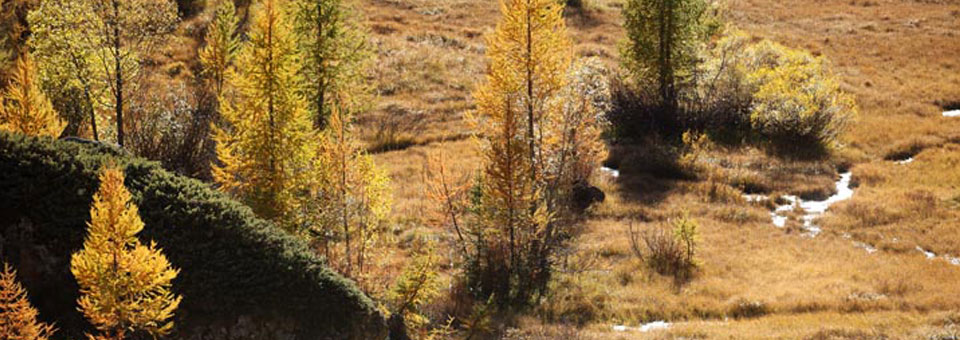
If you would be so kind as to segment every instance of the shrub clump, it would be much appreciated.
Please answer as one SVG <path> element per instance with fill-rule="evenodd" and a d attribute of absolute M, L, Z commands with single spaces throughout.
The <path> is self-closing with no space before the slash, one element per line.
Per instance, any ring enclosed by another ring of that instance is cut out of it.
<path fill-rule="evenodd" d="M 670 137 L 678 144 L 683 131 L 692 130 L 706 132 L 715 141 L 736 144 L 745 142 L 766 144 L 791 155 L 804 156 L 818 156 L 834 148 L 842 131 L 856 117 L 858 109 L 854 97 L 841 90 L 839 81 L 831 72 L 825 59 L 803 50 L 790 48 L 767 40 L 757 40 L 729 26 L 714 43 L 706 43 L 697 50 L 697 56 L 686 65 L 683 90 L 678 93 L 674 110 L 665 110 L 648 88 L 634 81 L 613 78 L 611 90 L 612 107 L 607 118 L 612 124 L 611 135 L 619 139 L 641 141 L 643 137 L 652 135 Z"/>
<path fill-rule="evenodd" d="M 631 247 L 635 255 L 651 269 L 659 274 L 672 276 L 679 282 L 685 282 L 689 280 L 700 265 L 695 258 L 699 235 L 697 222 L 685 215 L 670 221 L 671 228 L 660 227 L 641 232 L 632 228 L 629 229 Z"/>
<path fill-rule="evenodd" d="M 828 71 L 827 65 L 822 57 L 814 57 L 809 52 L 790 48 L 768 41 L 762 41 L 746 49 L 745 67 L 748 72 L 746 80 L 754 90 L 750 114 L 750 121 L 757 132 L 779 146 L 790 146 L 794 148 L 817 147 L 827 150 L 834 146 L 840 133 L 857 113 L 857 107 L 854 98 L 841 90 L 838 80 Z"/>

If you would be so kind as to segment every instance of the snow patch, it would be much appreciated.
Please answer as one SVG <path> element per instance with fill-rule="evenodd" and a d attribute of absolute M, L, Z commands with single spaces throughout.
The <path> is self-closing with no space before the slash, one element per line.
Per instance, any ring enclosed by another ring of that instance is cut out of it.
<path fill-rule="evenodd" d="M 868 254 L 872 254 L 878 251 L 878 249 L 868 244 L 863 242 L 855 241 L 854 244 L 857 247 L 864 249 Z"/>
<path fill-rule="evenodd" d="M 930 251 L 928 251 L 919 246 L 916 246 L 916 249 L 921 252 L 925 255 L 927 259 L 932 259 L 936 258 L 936 254 Z"/>
<path fill-rule="evenodd" d="M 911 163 L 915 161 L 914 157 L 909 157 L 909 158 L 901 160 L 896 161 L 897 164 L 901 165 L 905 165 Z"/>
<path fill-rule="evenodd" d="M 960 257 L 956 257 L 946 254 L 939 257 L 947 261 L 950 265 L 960 266 Z M 931 251 L 927 251 L 918 245 L 916 249 L 924 254 L 928 260 L 932 260 L 938 258 L 937 254 Z"/>
<path fill-rule="evenodd" d="M 670 327 L 670 323 L 663 321 L 656 321 L 644 324 L 643 324 L 638 327 L 632 327 L 624 325 L 615 325 L 611 328 L 616 332 L 639 331 L 644 333 L 657 330 L 667 329 Z"/>
<path fill-rule="evenodd" d="M 781 228 L 785 227 L 787 219 L 787 217 L 785 216 L 778 215 L 775 213 L 771 213 L 773 221 L 773 223 L 776 227 Z"/>
<path fill-rule="evenodd" d="M 656 321 L 649 323 L 642 325 L 641 324 L 640 331 L 643 332 L 647 332 L 655 330 L 666 329 L 670 327 L 670 324 L 664 321 Z"/>
<path fill-rule="evenodd" d="M 620 176 L 620 172 L 619 170 L 607 167 L 601 167 L 600 170 L 605 173 L 609 174 L 610 176 L 614 178 L 618 178 Z"/>

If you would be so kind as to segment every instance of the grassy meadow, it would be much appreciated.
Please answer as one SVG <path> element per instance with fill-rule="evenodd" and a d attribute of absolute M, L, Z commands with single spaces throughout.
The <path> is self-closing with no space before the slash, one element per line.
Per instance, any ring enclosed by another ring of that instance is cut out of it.
<path fill-rule="evenodd" d="M 960 99 L 960 4 L 943 1 L 804 1 L 736 0 L 726 3 L 729 20 L 752 35 L 809 50 L 828 59 L 846 91 L 855 95 L 861 109 L 858 119 L 841 138 L 843 145 L 830 160 L 788 161 L 749 147 L 716 147 L 706 152 L 703 173 L 697 180 L 662 179 L 642 171 L 644 159 L 627 157 L 620 161 L 620 177 L 601 172 L 596 175 L 607 201 L 592 209 L 572 243 L 556 295 L 540 309 L 554 318 L 529 318 L 517 321 L 516 339 L 591 338 L 603 339 L 738 338 L 828 339 L 921 338 L 958 333 L 956 312 L 960 307 L 960 268 L 941 259 L 929 260 L 916 247 L 940 254 L 960 254 L 960 172 L 956 172 L 960 153 L 960 120 L 941 117 L 944 103 Z M 498 17 L 496 1 L 368 0 L 361 2 L 378 46 L 379 107 L 361 121 L 368 145 L 377 146 L 384 114 L 397 110 L 424 117 L 399 131 L 416 131 L 399 137 L 408 147 L 376 154 L 377 163 L 387 167 L 394 183 L 394 217 L 411 228 L 397 233 L 433 233 L 442 238 L 447 233 L 422 226 L 417 217 L 431 204 L 422 198 L 425 156 L 442 150 L 458 173 L 476 172 L 480 159 L 463 114 L 472 108 L 471 85 L 484 72 L 484 34 L 490 32 Z M 700 272 L 690 281 L 680 285 L 645 268 L 631 253 L 628 230 L 659 225 L 685 211 L 701 225 Z M 820 197 L 832 195 L 839 169 L 853 171 L 854 198 L 832 206 L 819 222 L 824 232 L 812 239 L 799 231 L 799 216 L 792 216 L 784 229 L 771 225 L 770 204 L 748 202 L 741 197 L 744 188 L 758 188 L 774 197 L 781 193 Z M 567 20 L 578 56 L 595 56 L 616 70 L 618 45 L 623 37 L 619 1 L 593 0 L 583 9 L 567 9 Z M 616 332 L 613 325 L 638 326 L 658 319 L 676 323 L 667 330 Z M 904 164 L 895 162 L 911 157 L 916 161 Z M 879 249 L 868 253 L 864 245 Z"/>
<path fill-rule="evenodd" d="M 729 28 L 741 29 L 747 36 L 744 45 L 769 40 L 823 58 L 844 92 L 852 96 L 860 110 L 818 158 L 778 152 L 768 132 L 732 133 L 732 138 L 714 130 L 709 137 L 680 145 L 666 141 L 677 136 L 617 136 L 611 128 L 603 134 L 608 156 L 586 185 L 583 178 L 562 182 L 566 164 L 553 167 L 555 183 L 549 174 L 537 176 L 537 166 L 551 165 L 534 156 L 534 123 L 529 124 L 530 186 L 516 191 L 528 190 L 530 207 L 509 200 L 510 247 L 514 247 L 514 210 L 531 216 L 516 229 L 534 235 L 524 251 L 543 256 L 523 265 L 547 268 L 528 276 L 549 278 L 534 297 L 522 296 L 535 303 L 512 310 L 513 306 L 474 318 L 485 305 L 478 298 L 483 283 L 468 287 L 467 266 L 482 256 L 499 257 L 506 264 L 506 247 L 500 246 L 501 254 L 482 254 L 480 238 L 491 232 L 504 240 L 506 226 L 495 225 L 499 207 L 482 200 L 499 192 L 481 183 L 484 166 L 494 163 L 489 139 L 480 132 L 499 133 L 496 119 L 476 114 L 478 89 L 492 72 L 489 41 L 502 17 L 501 0 L 345 0 L 364 22 L 346 36 L 362 41 L 355 50 L 357 62 L 344 67 L 359 85 L 346 81 L 335 100 L 320 94 L 310 102 L 304 97 L 310 78 L 301 74 L 305 56 L 317 57 L 318 69 L 329 66 L 322 56 L 326 51 L 295 52 L 304 37 L 317 39 L 315 47 L 323 45 L 323 33 L 315 36 L 299 25 L 324 24 L 297 17 L 297 26 L 276 18 L 284 18 L 286 5 L 301 2 L 269 1 L 269 15 L 258 16 L 251 8 L 259 8 L 256 0 L 237 0 L 223 38 L 251 64 L 260 53 L 270 56 L 264 63 L 277 63 L 285 82 L 263 81 L 270 97 L 274 92 L 285 92 L 287 120 L 298 124 L 289 130 L 299 133 L 285 150 L 273 144 L 251 140 L 235 149 L 226 149 L 244 118 L 261 125 L 265 118 L 250 118 L 266 100 L 230 87 L 229 83 L 257 84 L 259 67 L 231 65 L 224 60 L 225 92 L 213 91 L 199 52 L 209 45 L 216 1 L 176 0 L 179 12 L 169 21 L 173 30 L 156 49 L 145 50 L 135 61 L 135 106 L 128 111 L 127 129 L 132 131 L 133 143 L 152 146 L 128 153 L 156 161 L 143 164 L 198 180 L 184 181 L 198 192 L 195 195 L 216 198 L 238 211 L 208 223 L 248 238 L 215 243 L 221 262 L 230 263 L 228 250 L 244 254 L 247 242 L 236 248 L 228 242 L 257 241 L 254 245 L 285 261 L 297 260 L 297 267 L 271 262 L 276 269 L 297 278 L 289 281 L 313 288 L 306 293 L 331 305 L 353 300 L 365 317 L 376 319 L 376 328 L 341 324 L 336 309 L 314 314 L 305 306 L 293 324 L 283 316 L 287 303 L 249 313 L 280 326 L 265 331 L 286 334 L 284 326 L 301 331 L 313 326 L 309 315 L 354 332 L 354 339 L 368 334 L 404 334 L 413 328 L 416 339 L 475 339 L 546 340 L 546 339 L 960 339 L 960 117 L 944 117 L 945 110 L 960 110 L 960 0 L 722 0 L 715 10 Z M 620 50 L 627 43 L 623 11 L 628 0 L 558 0 L 570 4 L 563 13 L 575 58 L 596 58 L 608 72 L 602 76 L 614 82 L 629 78 Z M 642 244 L 664 230 L 688 222 L 697 226 L 695 256 L 688 256 L 689 276 L 661 275 L 643 258 Z M 288 155 L 290 165 L 279 165 L 281 176 L 268 177 L 286 183 L 282 194 L 266 195 L 264 201 L 288 199 L 272 218 L 287 218 L 276 226 L 253 218 L 260 212 L 235 194 L 255 186 L 242 181 L 260 179 L 257 175 L 227 173 L 231 162 L 252 174 L 265 170 L 255 163 L 293 149 L 303 154 Z M 431 174 L 441 159 L 451 184 L 463 189 L 461 213 L 473 217 L 478 255 L 468 254 L 469 243 L 443 225 L 448 217 L 432 189 Z M 232 302 L 244 302 L 245 286 L 231 286 L 236 281 L 254 286 L 274 274 L 247 275 L 263 265 L 238 266 L 236 277 L 226 276 L 221 290 L 236 289 L 228 292 Z M 576 105 L 568 96 L 582 95 L 583 108 L 557 108 L 537 102 L 540 110 L 602 112 L 586 101 L 594 99 L 573 91 L 553 90 L 546 101 L 560 98 L 558 107 Z M 691 80 L 691 101 L 702 99 L 704 107 L 717 104 L 716 122 L 735 109 L 740 97 L 726 101 L 696 92 L 707 88 Z M 582 212 L 567 214 L 567 206 L 581 187 L 603 191 L 605 199 Z M 273 47 L 274 26 L 281 28 L 278 40 L 289 45 L 275 50 L 290 54 L 275 59 L 249 43 L 252 36 Z M 74 110 L 74 124 L 63 136 L 89 137 L 84 108 Z M 357 204 L 357 272 L 353 272 L 349 204 Z M 255 318 L 232 309 L 223 326 L 242 329 Z M 341 295 L 327 296 L 325 282 L 308 278 L 303 272 L 344 285 Z M 165 205 L 145 205 L 147 221 L 164 220 Z M 267 145 L 276 149 L 271 156 L 230 154 Z M 27 286 L 43 283 L 31 268 L 19 269 Z M 557 209 L 557 225 L 564 224 L 553 234 L 553 215 L 540 220 L 540 210 Z M 171 193 L 169 199 L 190 208 L 196 199 Z M 206 273 L 204 261 L 185 261 L 196 267 L 184 271 L 190 279 L 193 272 Z M 510 280 L 524 280 L 526 272 L 505 271 L 508 293 Z M 504 111 L 518 111 L 510 103 L 523 101 L 503 93 Z M 849 174 L 852 197 L 836 197 L 848 190 L 837 182 Z M 848 113 L 831 97 L 830 110 L 838 111 L 826 120 Z M 689 127 L 700 123 L 695 116 L 711 109 L 690 109 Z M 166 161 L 203 160 L 173 170 Z M 77 333 L 86 325 L 79 315 L 63 324 L 76 326 Z M 192 252 L 179 244 L 169 248 L 192 260 Z M 533 97 L 533 71 L 528 68 L 527 97 Z M 824 201 L 825 212 L 813 215 L 804 212 Z M 274 128 L 274 97 L 269 101 L 269 128 Z M 408 283 L 438 277 L 436 287 Z M 757 124 L 747 104 L 739 114 L 747 112 L 746 125 Z M 184 141 L 169 145 L 168 132 L 157 126 L 177 127 L 169 139 Z M 270 283 L 286 299 L 286 282 Z M 19 5 L 39 7 L 41 1 L 15 0 Z M 716 50 L 692 52 L 696 57 L 715 56 Z M 410 304 L 400 290 L 414 286 Z M 77 312 L 73 305 L 56 306 L 66 314 Z M 529 176 L 512 169 L 510 180 Z M 543 190 L 568 200 L 541 197 Z M 0 11 L 17 12 L 0 0 Z M 534 121 L 534 106 L 528 102 L 529 121 Z M 221 214 L 224 209 L 210 208 L 204 214 Z M 720 45 L 720 35 L 713 37 L 709 47 Z M 248 111 L 230 108 L 245 103 L 251 107 Z M 323 108 L 325 101 L 336 101 L 336 108 Z M 319 196 L 336 203 L 315 204 Z M 509 248 L 511 265 L 520 263 Z M 7 227 L 0 228 L 0 242 L 6 237 Z M 511 149 L 510 137 L 504 132 L 506 149 Z M 570 126 L 600 126 L 592 121 Z M 546 188 L 547 184 L 566 185 L 563 189 Z M 160 235 L 181 235 L 158 228 Z M 347 243 L 342 255 L 336 250 L 340 243 Z M 91 103 L 90 120 L 98 121 Z M 373 55 L 368 65 L 364 46 Z M 238 182 L 235 186 L 224 184 L 224 178 Z M 478 275 L 497 276 L 496 269 Z M 66 99 L 81 101 L 79 92 Z M 86 144 L 103 142 L 72 138 Z M 379 178 L 378 166 L 390 181 Z M 150 113 L 171 113 L 158 119 Z M 66 276 L 66 262 L 57 264 Z M 148 234 L 161 223 L 151 222 Z M 240 224 L 226 217 L 241 216 Z M 662 103 L 664 112 L 677 112 Z M 130 176 L 143 189 L 149 186 Z M 358 101 L 345 105 L 341 114 L 340 102 Z M 388 205 L 384 210 L 369 201 Z M 629 112 L 637 117 L 651 112 Z M 403 319 L 408 311 L 416 320 Z M 269 34 L 249 34 L 269 29 Z M 22 165 L 11 156 L 11 165 Z M 76 204 L 86 213 L 87 204 Z"/>

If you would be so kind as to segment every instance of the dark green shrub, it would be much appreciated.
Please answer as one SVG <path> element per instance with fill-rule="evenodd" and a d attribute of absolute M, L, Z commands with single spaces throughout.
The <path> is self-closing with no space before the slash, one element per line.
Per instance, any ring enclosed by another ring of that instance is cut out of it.
<path fill-rule="evenodd" d="M 77 286 L 69 270 L 69 255 L 81 247 L 93 192 L 98 188 L 97 175 L 103 161 L 112 159 L 125 168 L 127 187 L 132 193 L 146 227 L 139 236 L 143 242 L 155 241 L 181 273 L 174 282 L 174 292 L 185 297 L 176 315 L 175 338 L 186 338 L 204 333 L 235 329 L 242 331 L 229 336 L 238 339 L 273 338 L 286 334 L 298 339 L 368 339 L 385 337 L 385 324 L 372 302 L 349 281 L 331 271 L 303 242 L 283 232 L 268 222 L 254 217 L 250 209 L 212 189 L 205 183 L 171 174 L 154 163 L 127 156 L 123 152 L 98 144 L 40 139 L 0 133 L 0 255 L 17 267 L 43 318 L 57 322 L 59 336 L 77 338 L 89 327 L 76 309 Z"/>

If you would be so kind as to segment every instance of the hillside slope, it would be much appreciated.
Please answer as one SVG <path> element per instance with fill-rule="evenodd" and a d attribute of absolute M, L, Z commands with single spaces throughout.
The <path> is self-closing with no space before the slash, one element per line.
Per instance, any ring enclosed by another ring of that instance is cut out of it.
<path fill-rule="evenodd" d="M 171 174 L 154 163 L 126 156 L 111 148 L 97 144 L 32 138 L 0 133 L 0 220 L 0 257 L 20 270 L 20 276 L 44 320 L 55 321 L 59 329 L 58 338 L 80 338 L 89 327 L 76 309 L 77 285 L 69 271 L 70 254 L 81 247 L 92 197 L 98 186 L 97 171 L 105 161 L 112 160 L 125 167 L 127 187 L 132 193 L 146 227 L 139 236 L 143 242 L 155 241 L 180 273 L 174 283 L 174 292 L 183 296 L 183 301 L 176 313 L 174 339 L 380 339 L 386 338 L 385 323 L 372 302 L 349 281 L 331 271 L 300 241 L 284 233 L 268 222 L 254 217 L 250 209 L 230 199 L 201 182 Z"/>

